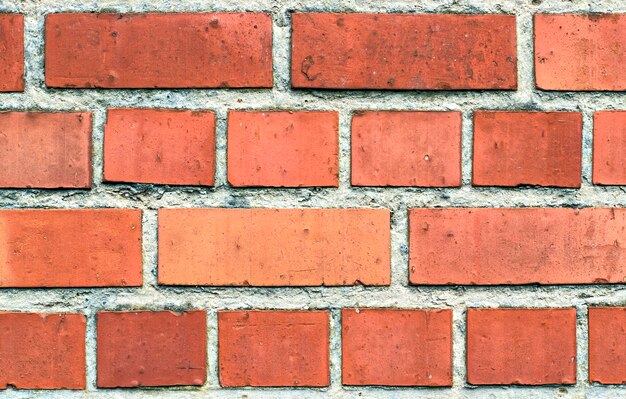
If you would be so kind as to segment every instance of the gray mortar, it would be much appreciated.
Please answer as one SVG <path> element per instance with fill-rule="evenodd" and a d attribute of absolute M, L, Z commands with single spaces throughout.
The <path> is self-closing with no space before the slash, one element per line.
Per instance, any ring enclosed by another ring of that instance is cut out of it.
<path fill-rule="evenodd" d="M 17 12 L 26 14 L 26 91 L 22 93 L 0 93 L 0 110 L 38 110 L 89 111 L 94 112 L 94 186 L 92 190 L 0 190 L 0 208 L 47 208 L 130 207 L 143 209 L 144 286 L 140 288 L 74 289 L 0 289 L 0 311 L 81 312 L 87 314 L 87 391 L 5 391 L 0 397 L 12 399 L 38 397 L 58 399 L 95 398 L 282 398 L 378 398 L 382 399 L 437 398 L 626 398 L 626 386 L 600 386 L 587 383 L 586 307 L 598 305 L 626 306 L 626 288 L 622 285 L 466 287 L 413 287 L 408 285 L 408 207 L 625 207 L 626 189 L 621 187 L 600 187 L 591 185 L 592 114 L 595 110 L 626 109 L 626 94 L 601 92 L 576 93 L 543 92 L 534 89 L 532 13 L 626 12 L 626 0 L 432 0 L 404 1 L 356 0 L 343 1 L 237 0 L 89 0 L 0 0 L 0 12 Z M 165 287 L 156 286 L 157 244 L 157 209 L 163 207 L 382 207 L 392 209 L 392 279 L 390 287 L 231 288 Z M 517 91 L 471 91 L 427 92 L 290 90 L 290 11 L 438 13 L 509 13 L 517 15 L 519 86 Z M 44 82 L 43 30 L 45 13 L 80 11 L 99 12 L 172 12 L 262 11 L 273 13 L 274 88 L 270 90 L 104 90 L 46 89 Z M 344 307 L 449 308 L 454 309 L 454 387 L 450 388 L 413 388 L 341 387 L 340 309 Z M 217 362 L 217 311 L 223 309 L 331 309 L 331 387 L 323 389 L 219 389 Z M 340 186 L 336 189 L 231 189 L 226 183 L 226 118 L 228 109 L 285 109 L 338 110 L 340 114 Z M 573 386 L 530 387 L 471 387 L 465 383 L 464 319 L 466 307 L 576 307 L 578 318 L 578 383 Z M 98 310 L 159 309 L 196 309 L 208 310 L 208 383 L 200 388 L 96 390 L 95 315 Z M 444 189 L 396 188 L 351 188 L 349 182 L 349 146 L 351 113 L 360 109 L 435 110 L 459 110 L 463 112 L 463 188 Z M 217 117 L 217 163 L 215 188 L 102 184 L 102 137 L 108 107 L 153 107 L 215 110 Z M 471 187 L 472 111 L 476 109 L 523 109 L 581 111 L 584 115 L 582 188 L 578 190 L 524 187 L 507 189 Z"/>

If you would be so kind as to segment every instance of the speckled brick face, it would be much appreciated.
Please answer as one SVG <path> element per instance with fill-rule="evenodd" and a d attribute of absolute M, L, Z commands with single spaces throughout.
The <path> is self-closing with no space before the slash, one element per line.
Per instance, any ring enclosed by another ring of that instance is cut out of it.
<path fill-rule="evenodd" d="M 10 399 L 156 399 L 427 399 L 622 399 L 626 397 L 626 82 L 626 2 L 581 0 L 422 0 L 418 1 L 290 0 L 98 0 L 0 0 L 0 397 Z"/>

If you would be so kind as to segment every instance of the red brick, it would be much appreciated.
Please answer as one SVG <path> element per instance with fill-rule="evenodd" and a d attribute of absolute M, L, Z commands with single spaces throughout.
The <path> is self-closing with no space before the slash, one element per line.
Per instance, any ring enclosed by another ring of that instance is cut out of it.
<path fill-rule="evenodd" d="M 626 90 L 626 75 L 623 70 L 626 59 L 626 52 L 624 48 L 624 41 L 626 37 L 626 14 L 595 14 L 587 15 L 576 14 L 562 15 L 547 14 L 543 15 L 535 15 L 535 70 L 537 87 L 547 90 L 596 90 L 619 91 Z"/>
<path fill-rule="evenodd" d="M 90 188 L 92 172 L 91 167 L 91 140 L 92 118 L 91 113 L 9 112 L 0 112 L 0 187 L 15 188 Z"/>
<path fill-rule="evenodd" d="M 0 92 L 20 92 L 24 90 L 24 16 L 19 14 L 0 14 Z"/>
<path fill-rule="evenodd" d="M 186 13 L 164 14 L 91 14 L 72 13 L 47 15 L 45 29 L 46 83 L 49 87 L 110 88 L 200 88 L 223 87 L 272 87 L 272 36 L 271 17 L 266 13 Z"/>
<path fill-rule="evenodd" d="M 297 112 L 277 111 L 272 112 L 230 111 L 228 117 L 228 179 L 231 185 L 239 187 L 248 186 L 291 187 L 316 186 L 327 186 L 336 187 L 338 183 L 338 114 L 334 112 L 301 111 Z"/>
<path fill-rule="evenodd" d="M 594 113 L 593 161 L 593 183 L 607 185 L 626 185 L 626 111 L 604 111 Z"/>
<path fill-rule="evenodd" d="M 576 309 L 467 309 L 467 382 L 476 385 L 527 385 L 576 384 Z"/>
<path fill-rule="evenodd" d="M 0 210 L 0 274 L 0 287 L 83 287 L 138 286 L 142 285 L 141 211 L 130 209 L 30 210 Z"/>
<path fill-rule="evenodd" d="M 456 187 L 461 185 L 461 131 L 462 117 L 460 112 L 417 112 L 372 111 L 355 113 L 352 120 L 352 186 L 412 186 L 435 187 Z"/>
<path fill-rule="evenodd" d="M 329 385 L 329 315 L 327 311 L 223 311 L 218 313 L 218 332 L 219 376 L 221 385 L 225 387 L 262 386 L 276 387 L 289 386 L 323 387 Z"/>
<path fill-rule="evenodd" d="M 509 15 L 364 14 L 297 13 L 292 15 L 292 61 L 291 74 L 293 87 L 308 88 L 373 89 L 414 89 L 437 90 L 466 89 L 515 89 L 517 85 L 516 32 L 515 16 Z"/>
<path fill-rule="evenodd" d="M 0 313 L 0 390 L 11 386 L 18 389 L 85 389 L 86 384 L 85 357 L 85 317 L 79 314 Z"/>
<path fill-rule="evenodd" d="M 590 382 L 596 382 L 604 384 L 626 384 L 626 307 L 615 307 L 611 308 L 589 308 L 588 312 L 589 320 L 589 378 Z"/>
<path fill-rule="evenodd" d="M 623 283 L 626 275 L 626 254 L 624 236 L 626 225 L 626 209 L 589 208 L 585 209 L 557 208 L 540 209 L 536 208 L 496 209 L 449 208 L 445 209 L 410 209 L 410 281 L 414 284 L 437 285 L 459 284 L 468 285 L 529 284 L 578 284 Z"/>
<path fill-rule="evenodd" d="M 342 314 L 342 370 L 343 384 L 348 385 L 422 386 L 452 386 L 452 310 L 409 310 L 387 309 L 343 309 Z"/>
<path fill-rule="evenodd" d="M 478 111 L 474 115 L 473 186 L 513 186 L 526 185 L 549 186 L 579 188 L 581 183 L 582 121 L 582 114 L 572 112 L 522 112 Z"/>
<path fill-rule="evenodd" d="M 207 338 L 206 312 L 197 310 L 178 313 L 167 311 L 153 312 L 149 311 L 129 312 L 99 312 L 97 327 L 97 355 L 98 387 L 105 388 L 122 387 L 194 385 L 203 385 L 206 380 Z"/>
<path fill-rule="evenodd" d="M 215 163 L 215 115 L 209 111 L 164 110 L 157 109 L 110 109 L 108 113 L 104 136 L 104 180 L 114 182 L 130 182 L 177 185 L 203 185 L 210 186 L 214 185 Z"/>
<path fill-rule="evenodd" d="M 170 285 L 250 286 L 291 286 L 390 285 L 390 212 L 384 209 L 159 209 L 159 269 L 158 276 L 159 284 Z"/>

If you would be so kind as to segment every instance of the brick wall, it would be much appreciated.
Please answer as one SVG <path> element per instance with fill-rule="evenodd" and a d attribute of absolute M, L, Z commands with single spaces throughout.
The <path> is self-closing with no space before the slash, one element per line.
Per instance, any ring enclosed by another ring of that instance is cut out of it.
<path fill-rule="evenodd" d="M 0 390 L 0 396 L 10 398 L 371 398 L 622 398 L 626 396 L 626 20 L 626 3 L 570 0 L 323 1 L 133 1 L 0 1 Z"/>

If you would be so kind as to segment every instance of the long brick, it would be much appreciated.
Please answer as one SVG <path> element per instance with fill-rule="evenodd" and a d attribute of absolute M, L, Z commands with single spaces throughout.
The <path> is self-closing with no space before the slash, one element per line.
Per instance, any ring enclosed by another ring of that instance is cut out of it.
<path fill-rule="evenodd" d="M 17 188 L 90 188 L 92 172 L 91 165 L 91 140 L 92 118 L 91 113 L 83 112 L 62 113 L 58 112 L 0 112 L 0 187 Z"/>
<path fill-rule="evenodd" d="M 166 285 L 251 286 L 332 286 L 361 284 L 368 285 L 388 285 L 390 281 L 390 212 L 384 209 L 159 209 L 159 283 Z"/>
<path fill-rule="evenodd" d="M 530 185 L 578 188 L 581 184 L 582 114 L 573 112 L 523 112 L 479 111 L 474 113 L 474 139 L 472 184 L 476 186 L 507 186 Z"/>
<path fill-rule="evenodd" d="M 35 210 L 34 210 L 0 210 L 0 287 L 84 287 L 137 286 L 142 285 L 141 210 L 128 209 Z"/>
<path fill-rule="evenodd" d="M 467 309 L 467 382 L 476 385 L 527 385 L 576 384 L 576 309 Z"/>
<path fill-rule="evenodd" d="M 152 386 L 203 385 L 206 380 L 207 336 L 206 312 L 198 310 L 179 313 L 167 311 L 153 312 L 149 311 L 127 312 L 99 312 L 97 326 L 97 385 L 102 388 Z"/>
<path fill-rule="evenodd" d="M 269 387 L 297 386 L 310 387 L 323 387 L 329 385 L 329 315 L 327 311 L 223 311 L 218 313 L 218 339 L 219 377 L 221 385 L 225 387 L 239 387 L 246 386 Z"/>
<path fill-rule="evenodd" d="M 624 155 L 626 154 L 626 111 L 603 111 L 594 113 L 593 148 L 593 167 L 592 180 L 594 184 L 611 185 L 626 185 L 626 160 Z"/>
<path fill-rule="evenodd" d="M 0 313 L 0 389 L 5 389 L 9 386 L 20 389 L 86 389 L 85 333 L 86 323 L 84 315 L 79 314 Z"/>
<path fill-rule="evenodd" d="M 0 14 L 0 92 L 20 92 L 24 90 L 24 16 L 20 14 Z"/>
<path fill-rule="evenodd" d="M 537 87 L 547 90 L 569 90 L 582 91 L 587 90 L 620 91 L 626 90 L 626 75 L 623 70 L 626 59 L 626 52 L 624 46 L 626 35 L 626 14 L 566 14 L 562 15 L 548 14 L 537 14 L 534 19 L 535 33 L 535 71 Z"/>
<path fill-rule="evenodd" d="M 352 186 L 413 186 L 436 187 L 455 187 L 461 185 L 461 112 L 368 111 L 355 113 L 352 120 Z"/>
<path fill-rule="evenodd" d="M 624 231 L 626 227 L 626 209 L 591 208 L 583 209 L 559 208 L 500 208 L 496 209 L 449 208 L 445 209 L 410 209 L 410 281 L 414 284 L 437 285 L 457 284 L 468 285 L 525 284 L 578 284 L 623 283 L 626 275 L 626 256 Z"/>
<path fill-rule="evenodd" d="M 605 384 L 626 384 L 626 307 L 593 307 L 588 309 L 589 325 L 589 381 Z"/>
<path fill-rule="evenodd" d="M 296 111 L 268 111 L 264 112 L 246 111 L 231 111 L 228 115 L 228 180 L 231 185 L 240 187 L 245 186 L 293 187 L 312 186 L 338 186 L 338 114 L 334 112 Z"/>
<path fill-rule="evenodd" d="M 104 180 L 114 182 L 131 182 L 178 185 L 203 185 L 210 186 L 214 185 L 215 163 L 215 115 L 209 111 L 164 110 L 159 109 L 109 109 L 107 115 L 104 137 Z"/>
<path fill-rule="evenodd" d="M 517 85 L 516 34 L 515 17 L 510 15 L 359 14 L 308 13 L 297 13 L 292 15 L 292 61 L 291 72 L 292 86 L 301 88 L 455 90 L 460 89 L 515 89 Z"/>
<path fill-rule="evenodd" d="M 410 310 L 388 309 L 343 309 L 342 314 L 342 372 L 343 384 L 348 385 L 422 386 L 452 386 L 452 310 Z"/>
<path fill-rule="evenodd" d="M 49 87 L 106 88 L 200 88 L 223 87 L 272 87 L 272 37 L 271 16 L 260 13 L 186 13 L 164 14 L 92 14 L 72 13 L 47 15 L 45 25 L 46 83 Z"/>

